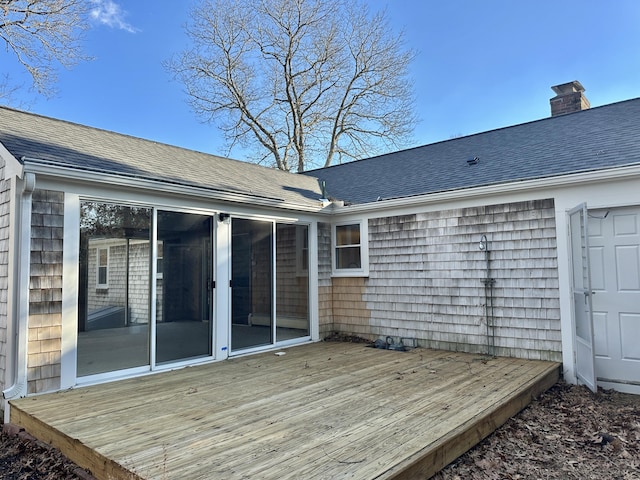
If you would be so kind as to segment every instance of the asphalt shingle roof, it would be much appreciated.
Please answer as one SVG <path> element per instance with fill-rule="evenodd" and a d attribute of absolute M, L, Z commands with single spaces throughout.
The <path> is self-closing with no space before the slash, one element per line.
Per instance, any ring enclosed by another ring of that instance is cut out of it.
<path fill-rule="evenodd" d="M 374 202 L 380 199 L 390 199 L 525 180 L 542 178 L 640 163 L 640 99 L 634 99 L 578 112 L 499 129 L 326 168 L 310 171 L 305 173 L 325 181 L 328 196 L 356 204 Z M 479 162 L 469 166 L 467 160 L 477 157 Z"/>
<path fill-rule="evenodd" d="M 106 173 L 227 192 L 239 193 L 275 199 L 292 204 L 318 207 L 321 194 L 317 179 L 325 180 L 328 196 L 356 204 L 483 186 L 640 164 L 640 98 L 436 143 L 295 175 L 273 169 L 28 113 L 0 106 L 0 142 L 19 160 L 25 157 L 38 162 L 100 173 Z M 469 165 L 467 160 L 478 157 L 477 165 Z"/>
<path fill-rule="evenodd" d="M 286 172 L 155 142 L 11 109 L 0 107 L 0 141 L 11 154 L 19 160 L 26 157 L 39 163 L 63 166 L 99 173 L 106 173 L 227 192 L 239 193 L 281 200 L 290 204 L 314 207 L 320 205 L 321 192 L 316 179 Z"/>

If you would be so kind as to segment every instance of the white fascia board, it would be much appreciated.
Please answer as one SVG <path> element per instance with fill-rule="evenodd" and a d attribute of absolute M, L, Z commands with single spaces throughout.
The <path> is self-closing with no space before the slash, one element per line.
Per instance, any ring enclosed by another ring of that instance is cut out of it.
<path fill-rule="evenodd" d="M 5 166 L 5 178 L 9 178 L 14 177 L 22 178 L 23 172 L 23 167 L 21 163 L 8 151 L 2 143 L 0 143 L 0 158 L 4 160 Z"/>
<path fill-rule="evenodd" d="M 341 206 L 334 204 L 326 209 L 326 213 L 337 216 L 358 214 L 362 216 L 373 213 L 377 216 L 382 212 L 396 211 L 400 213 L 410 208 L 414 209 L 431 205 L 449 202 L 461 202 L 470 203 L 486 197 L 505 195 L 529 194 L 535 191 L 541 192 L 540 198 L 546 198 L 550 195 L 543 193 L 555 188 L 582 185 L 607 181 L 622 180 L 636 177 L 640 178 L 640 165 L 635 165 L 602 170 L 513 182 L 440 192 L 386 200 L 363 204 Z"/>
<path fill-rule="evenodd" d="M 100 183 L 139 190 L 160 191 L 167 194 L 182 195 L 204 198 L 210 200 L 290 210 L 309 212 L 318 212 L 324 207 L 320 199 L 316 205 L 291 203 L 279 198 L 267 197 L 238 192 L 224 191 L 180 184 L 175 184 L 142 178 L 87 170 L 79 170 L 75 168 L 56 165 L 43 164 L 36 159 L 23 158 L 25 172 L 31 172 L 37 175 L 42 175 L 69 181 L 88 183 Z"/>

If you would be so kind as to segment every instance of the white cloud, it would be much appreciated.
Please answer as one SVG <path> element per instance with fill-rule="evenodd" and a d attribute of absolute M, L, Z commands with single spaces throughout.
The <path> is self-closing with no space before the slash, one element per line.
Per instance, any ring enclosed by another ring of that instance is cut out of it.
<path fill-rule="evenodd" d="M 112 0 L 91 0 L 94 6 L 91 8 L 90 15 L 93 20 L 101 24 L 111 27 L 127 31 L 131 33 L 135 33 L 138 30 L 125 21 L 124 18 L 126 14 L 116 2 Z"/>

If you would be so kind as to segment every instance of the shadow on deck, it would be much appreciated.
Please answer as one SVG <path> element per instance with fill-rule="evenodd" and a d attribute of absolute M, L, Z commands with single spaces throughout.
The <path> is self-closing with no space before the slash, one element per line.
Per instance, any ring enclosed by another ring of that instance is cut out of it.
<path fill-rule="evenodd" d="M 506 358 L 486 358 L 478 355 L 420 349 L 404 352 L 373 349 L 357 344 L 328 342 L 288 348 L 283 356 L 271 352 L 62 392 L 30 397 L 11 402 L 11 422 L 55 447 L 99 479 L 238 479 L 242 478 L 279 479 L 293 478 L 318 479 L 353 478 L 363 479 L 428 478 L 484 438 L 559 379 L 559 363 Z"/>

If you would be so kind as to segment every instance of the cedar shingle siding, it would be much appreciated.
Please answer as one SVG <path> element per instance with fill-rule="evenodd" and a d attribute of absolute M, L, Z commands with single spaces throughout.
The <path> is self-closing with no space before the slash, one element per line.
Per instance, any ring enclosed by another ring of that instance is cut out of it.
<path fill-rule="evenodd" d="M 7 347 L 7 335 L 8 277 L 9 273 L 8 269 L 9 259 L 10 206 L 11 184 L 10 180 L 5 180 L 5 167 L 4 162 L 0 159 L 0 263 L 0 378 L 5 379 Z"/>
<path fill-rule="evenodd" d="M 88 303 L 94 309 L 98 309 L 111 306 L 128 306 L 128 322 L 135 324 L 148 324 L 149 312 L 149 242 L 130 242 L 128 246 L 125 241 L 120 241 L 94 246 L 90 243 L 88 250 L 89 259 L 88 264 L 87 289 Z M 108 248 L 108 287 L 102 288 L 97 288 L 97 262 L 96 258 L 98 248 Z M 161 302 L 163 293 L 162 287 L 158 291 L 158 301 Z"/>
<path fill-rule="evenodd" d="M 28 393 L 33 393 L 60 389 L 61 336 L 62 328 L 63 213 L 64 209 L 64 193 L 36 189 L 33 194 L 31 236 L 28 336 Z"/>
<path fill-rule="evenodd" d="M 318 296 L 319 318 L 319 331 L 321 339 L 334 330 L 332 310 L 333 306 L 332 301 L 331 256 L 332 252 L 331 241 L 331 225 L 327 223 L 318 223 Z"/>
<path fill-rule="evenodd" d="M 554 206 L 553 200 L 544 200 L 369 219 L 369 248 L 370 276 L 366 279 L 333 279 L 334 329 L 373 338 L 389 336 L 415 338 L 421 346 L 442 349 L 486 353 L 488 349 L 485 310 L 485 288 L 482 281 L 487 275 L 485 254 L 478 246 L 481 236 L 486 235 L 489 239 L 491 278 L 495 278 L 494 297 L 495 355 L 561 361 L 561 344 Z"/>

